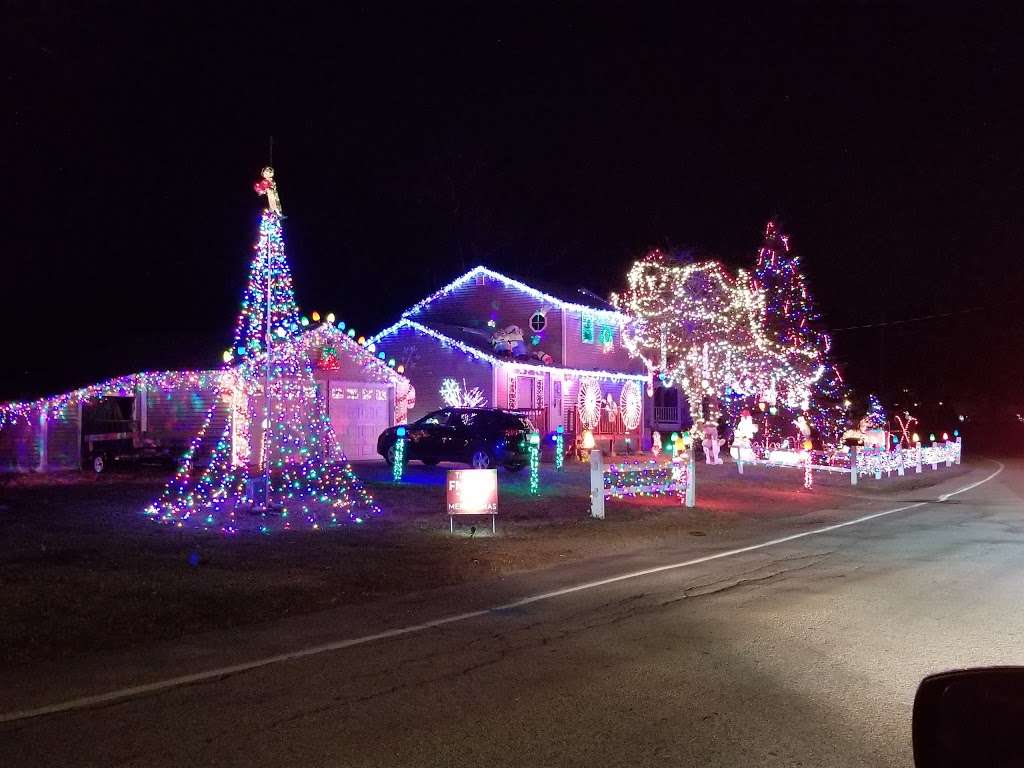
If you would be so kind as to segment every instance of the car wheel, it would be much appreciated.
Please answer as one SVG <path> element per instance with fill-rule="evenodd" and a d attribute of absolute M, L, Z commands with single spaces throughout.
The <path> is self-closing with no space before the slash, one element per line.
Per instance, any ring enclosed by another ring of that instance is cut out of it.
<path fill-rule="evenodd" d="M 106 468 L 106 460 L 104 454 L 97 454 L 93 456 L 91 464 L 93 469 L 96 474 L 100 474 L 104 472 Z"/>
<path fill-rule="evenodd" d="M 470 458 L 470 463 L 473 468 L 478 469 L 487 469 L 491 467 L 492 461 L 491 456 L 485 448 L 481 447 L 477 447 L 473 451 Z"/>
<path fill-rule="evenodd" d="M 393 443 L 387 450 L 385 457 L 386 462 L 389 466 L 393 466 L 395 461 L 395 446 Z"/>

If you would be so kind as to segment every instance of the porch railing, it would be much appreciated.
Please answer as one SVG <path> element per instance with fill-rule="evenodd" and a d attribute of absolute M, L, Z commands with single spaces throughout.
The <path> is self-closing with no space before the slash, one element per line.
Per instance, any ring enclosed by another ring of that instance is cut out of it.
<path fill-rule="evenodd" d="M 579 425 L 577 412 L 575 408 L 569 408 L 563 413 L 564 418 L 560 421 L 557 413 L 551 415 L 552 420 L 549 424 L 548 409 L 512 409 L 517 413 L 521 414 L 529 418 L 536 428 L 543 433 L 553 429 L 561 422 L 567 434 L 577 434 Z M 625 436 L 627 432 L 621 418 L 621 413 L 617 411 L 611 417 L 606 409 L 602 409 L 599 422 L 592 431 L 595 436 Z"/>
<path fill-rule="evenodd" d="M 674 425 L 679 423 L 679 410 L 678 406 L 653 406 L 653 420 L 655 424 L 672 424 Z"/>

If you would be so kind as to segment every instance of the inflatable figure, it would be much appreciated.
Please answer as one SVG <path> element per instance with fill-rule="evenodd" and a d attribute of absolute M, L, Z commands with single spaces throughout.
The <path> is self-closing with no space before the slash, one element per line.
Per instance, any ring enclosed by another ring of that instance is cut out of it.
<path fill-rule="evenodd" d="M 805 417 L 801 414 L 792 422 L 797 428 L 800 436 L 799 443 L 804 450 L 813 450 L 812 430 L 811 425 L 807 422 Z"/>
<path fill-rule="evenodd" d="M 496 330 L 492 335 L 491 341 L 495 352 L 499 354 L 509 354 L 513 356 L 523 355 L 527 352 L 522 329 L 519 326 L 511 325 L 503 329 Z"/>
<path fill-rule="evenodd" d="M 866 415 L 861 421 L 859 427 L 863 437 L 863 446 L 866 448 L 877 448 L 883 450 L 888 450 L 888 444 L 885 430 L 874 426 L 870 418 Z"/>
<path fill-rule="evenodd" d="M 716 465 L 724 463 L 720 457 L 720 446 L 717 425 L 709 421 L 703 424 L 702 429 L 702 444 L 707 464 Z"/>
<path fill-rule="evenodd" d="M 754 423 L 749 410 L 745 409 L 741 413 L 741 417 L 735 429 L 735 437 L 729 453 L 735 461 L 754 461 L 756 457 L 753 451 L 752 440 L 759 428 Z"/>

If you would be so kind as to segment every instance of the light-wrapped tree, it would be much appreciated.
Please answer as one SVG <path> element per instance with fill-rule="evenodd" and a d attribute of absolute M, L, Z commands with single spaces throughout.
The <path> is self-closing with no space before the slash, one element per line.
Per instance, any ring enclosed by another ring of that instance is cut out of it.
<path fill-rule="evenodd" d="M 823 368 L 821 375 L 813 385 L 809 405 L 804 409 L 807 419 L 825 441 L 834 442 L 842 432 L 846 408 L 843 403 L 845 386 L 840 372 L 831 359 L 831 339 L 822 326 L 821 319 L 801 268 L 800 258 L 791 248 L 789 237 L 770 220 L 766 225 L 762 244 L 758 251 L 753 277 L 754 286 L 763 292 L 765 300 L 765 329 L 783 349 L 801 350 Z M 801 414 L 784 407 L 778 418 L 782 423 L 790 424 Z M 750 398 L 741 398 L 733 403 L 733 408 L 754 407 Z"/>
<path fill-rule="evenodd" d="M 822 373 L 814 355 L 802 349 L 785 348 L 765 332 L 764 294 L 755 288 L 747 274 L 742 270 L 733 278 L 719 262 L 679 263 L 656 250 L 635 262 L 628 273 L 626 290 L 612 298 L 618 308 L 631 316 L 632 322 L 622 336 L 628 352 L 642 359 L 652 377 L 660 380 L 664 386 L 679 386 L 686 395 L 693 422 L 718 419 L 723 396 L 728 389 L 746 395 L 772 394 L 795 407 L 806 406 L 812 385 Z"/>

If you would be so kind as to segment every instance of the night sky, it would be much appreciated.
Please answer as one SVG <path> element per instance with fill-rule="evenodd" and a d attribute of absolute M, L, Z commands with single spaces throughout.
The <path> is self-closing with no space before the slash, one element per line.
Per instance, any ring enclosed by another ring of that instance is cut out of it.
<path fill-rule="evenodd" d="M 332 311 L 367 335 L 396 320 L 401 310 L 478 262 L 520 277 L 604 294 L 621 287 L 630 261 L 656 245 L 752 267 L 765 220 L 777 216 L 800 254 L 827 327 L 839 329 L 955 311 L 950 317 L 835 333 L 835 353 L 858 390 L 890 392 L 909 384 L 929 398 L 1020 398 L 1024 220 L 1024 87 L 1020 19 L 992 11 L 944 15 L 933 6 L 771 4 L 772 11 L 733 9 L 727 15 L 642 4 L 431 4 L 417 16 L 397 5 L 359 4 L 327 16 L 264 10 L 249 2 L 193 14 L 180 6 L 154 11 L 127 4 L 87 4 L 69 12 L 56 3 L 15 2 L 4 27 L 5 92 L 3 288 L 0 315 L 9 348 L 0 361 L 0 399 L 41 395 L 144 369 L 216 367 L 231 334 L 262 203 L 252 190 L 274 136 L 274 161 L 286 215 L 286 241 L 302 309 Z"/>

